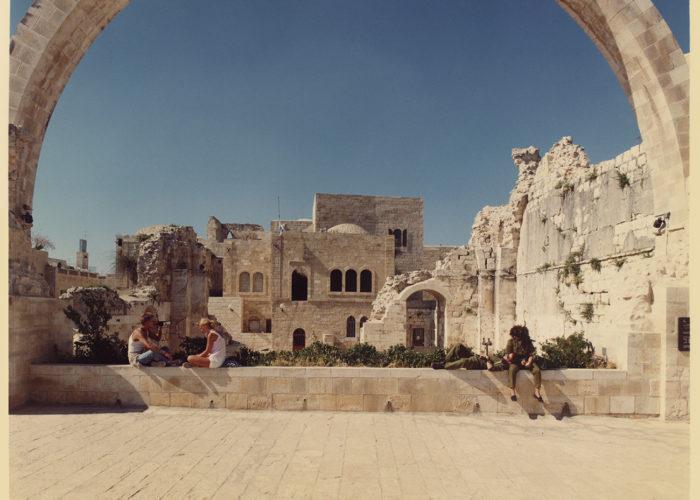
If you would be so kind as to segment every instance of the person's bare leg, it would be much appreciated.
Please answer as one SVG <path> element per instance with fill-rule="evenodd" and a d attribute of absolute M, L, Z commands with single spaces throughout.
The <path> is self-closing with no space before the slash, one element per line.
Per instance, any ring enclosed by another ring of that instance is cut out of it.
<path fill-rule="evenodd" d="M 209 368 L 210 364 L 210 360 L 208 358 L 197 355 L 191 355 L 187 357 L 187 362 L 196 367 Z"/>

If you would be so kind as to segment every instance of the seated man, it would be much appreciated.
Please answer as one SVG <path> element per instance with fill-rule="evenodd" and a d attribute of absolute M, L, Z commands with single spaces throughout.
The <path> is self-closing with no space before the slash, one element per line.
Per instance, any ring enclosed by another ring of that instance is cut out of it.
<path fill-rule="evenodd" d="M 129 363 L 135 366 L 141 365 L 144 366 L 165 367 L 173 359 L 167 347 L 159 348 L 160 336 L 160 327 L 156 316 L 152 313 L 147 311 L 141 316 L 141 326 L 135 329 L 129 337 L 128 344 L 128 355 Z"/>
<path fill-rule="evenodd" d="M 494 360 L 492 356 L 475 355 L 470 347 L 460 343 L 450 346 L 446 354 L 444 363 L 433 363 L 432 367 L 435 369 L 447 369 L 449 370 L 462 368 L 480 370 L 487 369 L 493 371 L 504 370 L 503 360 Z"/>

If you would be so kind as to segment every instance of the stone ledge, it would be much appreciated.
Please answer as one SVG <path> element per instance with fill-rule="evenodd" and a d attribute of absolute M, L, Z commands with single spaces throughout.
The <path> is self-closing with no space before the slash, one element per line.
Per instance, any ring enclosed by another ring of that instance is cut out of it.
<path fill-rule="evenodd" d="M 30 403 L 68 405 L 76 404 L 158 406 L 241 409 L 440 412 L 522 414 L 558 414 L 567 404 L 570 414 L 609 415 L 659 415 L 659 398 L 650 396 L 648 387 L 619 370 L 564 369 L 543 371 L 542 392 L 546 403 L 542 404 L 533 399 L 533 376 L 529 371 L 519 375 L 517 382 L 518 402 L 512 402 L 507 384 L 507 371 L 491 372 L 484 370 L 434 370 L 427 368 L 301 367 L 250 367 L 217 369 L 137 368 L 127 365 L 94 365 L 36 364 L 30 366 Z"/>

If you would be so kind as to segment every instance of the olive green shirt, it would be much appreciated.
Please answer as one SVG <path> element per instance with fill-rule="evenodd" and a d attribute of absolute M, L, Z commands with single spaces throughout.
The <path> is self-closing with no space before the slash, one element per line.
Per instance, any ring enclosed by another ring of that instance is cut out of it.
<path fill-rule="evenodd" d="M 534 354 L 535 351 L 534 348 L 513 338 L 508 340 L 506 347 L 506 354 L 513 353 L 517 357 L 528 357 Z"/>

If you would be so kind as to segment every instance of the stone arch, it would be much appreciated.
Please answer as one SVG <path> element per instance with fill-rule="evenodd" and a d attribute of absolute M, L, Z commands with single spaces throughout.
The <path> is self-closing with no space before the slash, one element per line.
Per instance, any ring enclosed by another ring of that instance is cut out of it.
<path fill-rule="evenodd" d="M 688 64 L 669 27 L 651 2 L 635 0 L 555 0 L 582 28 L 607 60 L 634 110 L 652 172 L 652 187 L 656 213 L 673 212 L 671 223 L 680 227 L 687 227 L 687 182 L 689 158 L 689 128 L 688 103 L 689 85 Z M 31 266 L 31 213 L 38 160 L 48 123 L 62 92 L 78 63 L 100 33 L 130 0 L 35 0 L 18 27 L 10 43 L 9 158 L 9 214 L 11 259 Z"/>

